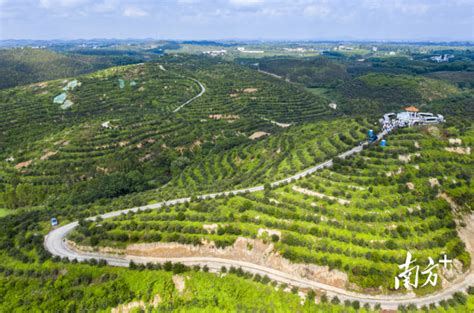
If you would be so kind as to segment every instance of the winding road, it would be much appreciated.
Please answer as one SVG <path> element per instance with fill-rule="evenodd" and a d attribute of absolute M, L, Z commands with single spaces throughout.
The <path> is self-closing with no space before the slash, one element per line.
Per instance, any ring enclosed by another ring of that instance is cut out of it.
<path fill-rule="evenodd" d="M 78 226 L 78 220 L 60 227 L 56 228 L 46 235 L 44 243 L 46 249 L 55 256 L 64 257 L 81 261 L 91 259 L 105 259 L 109 265 L 128 267 L 131 260 L 137 263 L 157 262 L 161 263 L 167 261 L 180 262 L 186 265 L 206 265 L 214 272 L 219 272 L 222 266 L 231 267 L 241 267 L 244 271 L 266 275 L 272 280 L 301 288 L 310 288 L 324 291 L 330 297 L 336 296 L 341 300 L 359 301 L 362 305 L 366 303 L 372 306 L 379 304 L 385 309 L 395 309 L 401 304 L 414 304 L 418 306 L 428 305 L 451 297 L 454 292 L 466 290 L 469 286 L 474 285 L 474 273 L 469 271 L 448 287 L 436 293 L 427 296 L 417 297 L 413 294 L 399 295 L 369 295 L 353 292 L 326 284 L 292 275 L 275 269 L 243 261 L 210 257 L 161 258 L 133 256 L 123 256 L 106 254 L 95 252 L 82 252 L 70 247 L 64 238 Z M 131 211 L 135 212 L 183 203 L 191 201 L 191 197 L 186 197 L 134 208 L 110 212 L 98 215 L 104 219 L 118 216 Z M 272 187 L 288 183 L 311 174 L 320 169 L 332 166 L 334 161 L 331 159 L 287 178 L 271 183 Z M 223 195 L 233 195 L 264 190 L 264 185 L 252 187 L 197 196 L 200 199 L 208 199 Z M 364 143 L 338 155 L 338 157 L 344 158 L 361 151 L 369 143 Z M 379 134 L 379 138 L 385 137 L 386 132 Z M 87 220 L 95 220 L 98 216 L 94 216 Z M 199 83 L 204 90 L 204 86 Z"/>
<path fill-rule="evenodd" d="M 174 110 L 172 111 L 175 113 L 179 111 L 182 108 L 196 99 L 202 96 L 206 91 L 206 89 L 204 85 L 199 81 L 193 78 L 189 78 L 189 79 L 194 81 L 194 82 L 198 83 L 201 89 L 201 91 L 194 97 L 188 100 L 182 104 Z"/>

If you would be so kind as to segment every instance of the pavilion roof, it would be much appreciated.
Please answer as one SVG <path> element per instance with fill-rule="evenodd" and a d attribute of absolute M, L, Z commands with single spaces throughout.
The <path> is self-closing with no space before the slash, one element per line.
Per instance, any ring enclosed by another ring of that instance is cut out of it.
<path fill-rule="evenodd" d="M 419 112 L 419 109 L 414 106 L 408 106 L 410 107 L 406 107 L 405 110 L 405 111 L 410 112 Z"/>

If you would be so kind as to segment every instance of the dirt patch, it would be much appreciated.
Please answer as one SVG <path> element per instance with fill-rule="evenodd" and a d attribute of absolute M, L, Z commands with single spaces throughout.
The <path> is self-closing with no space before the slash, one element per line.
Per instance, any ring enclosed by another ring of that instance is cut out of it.
<path fill-rule="evenodd" d="M 56 145 L 61 145 L 65 146 L 69 145 L 70 142 L 66 140 L 58 140 L 60 141 L 57 141 L 53 144 Z"/>
<path fill-rule="evenodd" d="M 393 175 L 400 175 L 403 171 L 402 167 L 399 167 L 397 171 L 393 172 L 395 171 L 390 171 L 386 173 L 387 178 L 388 177 L 391 177 Z"/>
<path fill-rule="evenodd" d="M 145 302 L 142 300 L 138 301 L 135 301 L 124 304 L 122 304 L 114 308 L 112 308 L 111 312 L 114 313 L 126 313 L 131 312 L 136 309 L 145 309 Z"/>
<path fill-rule="evenodd" d="M 254 93 L 258 91 L 258 89 L 256 88 L 245 88 L 241 91 L 243 91 L 243 93 L 248 93 L 246 94 L 253 93 Z"/>
<path fill-rule="evenodd" d="M 469 147 L 465 148 L 461 147 L 445 147 L 445 150 L 449 152 L 460 154 L 466 155 L 470 155 L 471 153 L 471 148 Z"/>
<path fill-rule="evenodd" d="M 177 289 L 178 293 L 181 294 L 184 292 L 185 288 L 185 278 L 179 275 L 173 275 L 172 278 L 174 284 L 176 289 Z"/>
<path fill-rule="evenodd" d="M 448 140 L 449 144 L 454 145 L 460 145 L 462 144 L 462 140 L 459 138 L 449 138 Z"/>
<path fill-rule="evenodd" d="M 212 114 L 208 116 L 210 119 L 217 120 L 236 120 L 240 119 L 240 117 L 239 115 L 223 114 Z"/>
<path fill-rule="evenodd" d="M 317 192 L 311 190 L 296 186 L 293 186 L 292 189 L 293 190 L 300 193 L 307 195 L 314 196 L 323 199 L 328 199 L 336 201 L 340 204 L 344 205 L 346 204 L 350 204 L 350 201 L 345 199 L 338 198 L 331 196 L 330 196 Z"/>
<path fill-rule="evenodd" d="M 459 207 L 455 201 L 447 194 L 443 192 L 444 193 L 441 193 L 437 196 L 445 200 L 450 206 L 452 210 L 456 212 L 459 211 Z"/>
<path fill-rule="evenodd" d="M 439 186 L 440 185 L 438 179 L 436 178 L 429 178 L 429 182 L 431 187 L 434 188 L 435 186 Z"/>
<path fill-rule="evenodd" d="M 153 243 L 133 244 L 128 246 L 126 250 L 127 255 L 150 257 L 215 257 L 248 262 L 268 267 L 301 277 L 322 282 L 326 284 L 343 288 L 347 286 L 348 282 L 348 277 L 345 273 L 335 270 L 331 270 L 326 266 L 319 266 L 311 264 L 306 264 L 292 263 L 288 260 L 283 258 L 279 253 L 274 251 L 274 247 L 273 243 L 264 243 L 262 240 L 239 237 L 233 245 L 222 249 L 216 248 L 213 242 L 205 242 L 199 246 L 187 245 L 175 243 Z"/>
<path fill-rule="evenodd" d="M 413 153 L 415 154 L 399 155 L 398 158 L 399 160 L 405 163 L 407 163 L 411 161 L 413 156 L 417 156 L 418 157 L 422 155 L 419 153 Z"/>
<path fill-rule="evenodd" d="M 216 224 L 204 224 L 203 227 L 208 233 L 210 233 L 214 231 L 215 232 L 217 231 L 218 227 L 218 225 Z"/>
<path fill-rule="evenodd" d="M 153 155 L 153 153 L 151 153 L 144 155 L 145 156 L 139 158 L 139 160 L 138 158 L 139 162 L 144 162 L 149 160 L 152 159 Z"/>
<path fill-rule="evenodd" d="M 248 139 L 254 140 L 260 138 L 264 136 L 270 135 L 269 133 L 261 131 L 256 131 L 258 132 L 255 132 L 247 138 L 250 138 Z"/>
<path fill-rule="evenodd" d="M 50 159 L 48 158 L 55 155 L 59 152 L 55 151 L 50 151 L 44 154 L 44 155 L 40 157 L 40 160 L 45 160 Z"/>
<path fill-rule="evenodd" d="M 112 308 L 111 312 L 114 313 L 126 313 L 134 311 L 136 311 L 136 309 L 140 309 L 145 310 L 147 306 L 148 305 L 142 300 L 138 301 L 134 301 L 126 304 L 122 304 L 114 308 Z M 154 307 L 158 306 L 158 305 L 162 300 L 159 294 L 158 294 L 153 297 L 153 299 L 147 304 L 153 306 Z"/>
<path fill-rule="evenodd" d="M 191 144 L 190 149 L 191 151 L 195 151 L 194 150 L 201 147 L 202 143 L 200 140 L 196 140 Z"/>
<path fill-rule="evenodd" d="M 120 248 L 104 247 L 98 247 L 86 246 L 77 244 L 73 241 L 69 240 L 66 240 L 67 245 L 75 250 L 86 252 L 96 252 L 108 254 L 119 255 L 123 255 L 125 251 L 125 250 Z"/>
<path fill-rule="evenodd" d="M 16 170 L 27 167 L 34 161 L 32 160 L 28 160 L 28 161 L 17 163 L 19 164 L 15 165 L 15 169 L 18 169 Z"/>
<path fill-rule="evenodd" d="M 401 161 L 405 163 L 408 163 L 411 159 L 411 155 L 400 155 L 399 154 L 398 159 Z"/>
<path fill-rule="evenodd" d="M 46 82 L 43 82 L 39 83 L 33 84 L 30 86 L 40 88 L 44 88 L 48 86 L 48 83 Z"/>

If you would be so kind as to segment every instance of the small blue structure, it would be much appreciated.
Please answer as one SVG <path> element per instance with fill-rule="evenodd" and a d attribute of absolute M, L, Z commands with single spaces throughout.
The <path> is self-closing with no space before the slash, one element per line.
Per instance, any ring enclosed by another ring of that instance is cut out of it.
<path fill-rule="evenodd" d="M 122 89 L 125 87 L 125 81 L 122 79 L 118 79 L 119 84 L 119 88 Z"/>
<path fill-rule="evenodd" d="M 58 225 L 58 220 L 54 217 L 52 218 L 51 219 L 51 226 L 53 226 L 53 227 Z"/>
<path fill-rule="evenodd" d="M 377 140 L 378 138 L 377 136 L 371 128 L 368 132 L 368 138 L 369 142 L 373 142 Z"/>
<path fill-rule="evenodd" d="M 385 139 L 382 139 L 380 142 L 380 146 L 382 147 L 386 147 L 387 144 Z"/>
<path fill-rule="evenodd" d="M 67 93 L 64 92 L 60 94 L 55 97 L 54 96 L 53 103 L 59 104 L 63 104 L 65 101 L 67 97 Z"/>

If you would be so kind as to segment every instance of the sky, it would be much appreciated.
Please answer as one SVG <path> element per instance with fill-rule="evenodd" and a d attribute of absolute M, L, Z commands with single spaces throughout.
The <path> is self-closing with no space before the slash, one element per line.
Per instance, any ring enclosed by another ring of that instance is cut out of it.
<path fill-rule="evenodd" d="M 474 0 L 133 0 L 0 0 L 0 39 L 49 39 L 142 38 L 192 40 L 254 39 L 259 40 L 426 40 L 442 41 L 465 40 L 474 41 Z"/>

